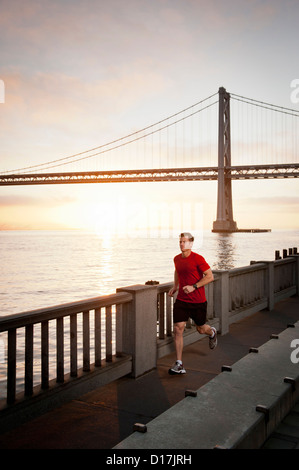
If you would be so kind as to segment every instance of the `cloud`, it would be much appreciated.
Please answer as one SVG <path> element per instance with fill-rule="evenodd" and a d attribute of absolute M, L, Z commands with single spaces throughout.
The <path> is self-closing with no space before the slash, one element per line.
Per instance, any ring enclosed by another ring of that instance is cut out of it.
<path fill-rule="evenodd" d="M 84 80 L 79 76 L 73 76 L 62 73 L 33 72 L 30 77 L 16 69 L 2 76 L 6 86 L 6 102 L 2 109 L 1 126 L 4 138 L 2 142 L 1 157 L 2 171 L 26 167 L 36 162 L 41 163 L 59 158 L 106 143 L 131 131 L 132 126 L 137 127 L 140 121 L 133 118 L 135 109 L 140 108 L 145 92 L 149 101 L 169 85 L 170 81 L 161 76 L 152 65 L 151 60 L 140 60 L 131 70 L 126 66 L 116 66 L 111 76 L 104 79 Z M 144 113 L 144 121 L 148 122 Z"/>
<path fill-rule="evenodd" d="M 110 67 L 127 65 L 150 56 L 162 66 L 168 61 L 176 58 L 179 50 L 187 55 L 192 43 L 186 16 L 181 8 L 174 8 L 171 2 L 150 2 L 143 0 L 126 2 L 113 0 L 108 2 L 89 0 L 85 2 L 73 0 L 68 7 L 65 2 L 32 0 L 25 2 L 18 0 L 2 0 L 2 8 L 3 14 L 0 18 L 0 27 L 5 48 L 4 56 L 6 64 L 18 63 L 27 71 L 35 67 L 41 70 L 67 70 L 84 77 L 87 71 L 96 75 L 99 71 L 104 78 Z"/>

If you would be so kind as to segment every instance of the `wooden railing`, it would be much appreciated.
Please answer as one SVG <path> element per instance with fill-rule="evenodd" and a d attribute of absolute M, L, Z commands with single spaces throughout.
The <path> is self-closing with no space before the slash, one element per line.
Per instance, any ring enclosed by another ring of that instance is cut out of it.
<path fill-rule="evenodd" d="M 230 324 L 265 308 L 272 310 L 275 302 L 299 293 L 299 255 L 273 261 L 252 262 L 249 266 L 237 268 L 227 271 L 218 270 L 213 271 L 215 281 L 205 287 L 208 304 L 207 320 L 212 324 L 223 334 L 228 332 Z M 169 345 L 172 334 L 172 305 L 173 301 L 167 294 L 173 283 L 166 283 L 158 286 L 158 347 L 161 351 L 158 357 L 168 352 L 171 348 L 163 346 Z M 196 331 L 193 322 L 187 322 L 185 335 L 190 336 L 191 330 Z M 198 340 L 198 335 L 194 337 Z"/>
<path fill-rule="evenodd" d="M 23 355 L 25 362 L 24 394 L 26 398 L 33 395 L 34 385 L 34 361 L 36 357 L 34 349 L 34 329 L 39 326 L 38 351 L 40 355 L 41 371 L 40 386 L 42 390 L 48 390 L 50 379 L 49 368 L 50 356 L 54 354 L 49 345 L 50 334 L 56 337 L 56 384 L 62 384 L 65 380 L 65 367 L 69 361 L 69 377 L 77 377 L 79 369 L 86 372 L 91 370 L 91 349 L 94 353 L 94 367 L 102 367 L 103 352 L 106 363 L 112 361 L 112 347 L 114 343 L 115 355 L 119 355 L 122 348 L 119 322 L 121 318 L 122 305 L 133 300 L 130 294 L 124 292 L 115 294 L 28 312 L 7 316 L 0 318 L 0 333 L 7 332 L 7 404 L 13 404 L 16 398 L 17 344 L 17 337 L 24 347 Z M 78 365 L 78 353 L 80 347 L 82 354 L 82 365 Z M 78 316 L 82 316 L 82 324 L 78 327 Z M 112 321 L 113 308 L 115 313 L 115 322 Z M 64 353 L 69 349 L 69 359 Z M 56 327 L 49 323 L 53 321 L 56 323 Z M 93 316 L 93 326 L 89 323 Z M 18 333 L 25 329 L 24 335 Z M 91 337 L 94 343 L 91 347 Z"/>
<path fill-rule="evenodd" d="M 250 266 L 240 268 L 236 268 L 228 271 L 229 285 L 228 312 L 229 319 L 227 323 L 231 323 L 265 308 L 272 311 L 275 303 L 293 295 L 298 295 L 299 291 L 299 256 L 298 255 L 273 261 L 252 261 Z M 221 296 L 225 296 L 224 291 Z"/>
<path fill-rule="evenodd" d="M 276 261 L 275 260 L 274 267 L 274 278 L 273 282 L 274 286 L 274 299 L 276 303 L 278 301 L 287 294 L 290 295 L 296 295 L 296 284 L 298 281 L 298 266 L 296 263 L 296 258 L 298 261 L 298 257 L 290 257 Z"/>
<path fill-rule="evenodd" d="M 7 377 L 6 398 L 0 399 L 0 423 L 7 410 L 27 401 L 34 403 L 35 396 L 53 400 L 53 389 L 56 395 L 66 393 L 68 397 L 73 397 L 69 390 L 78 384 L 90 382 L 90 386 L 98 386 L 127 374 L 137 377 L 150 370 L 156 366 L 157 357 L 161 357 L 174 349 L 172 333 L 173 329 L 172 313 L 173 299 L 167 295 L 173 283 L 165 283 L 156 285 L 140 285 L 117 289 L 116 294 L 98 297 L 81 301 L 23 313 L 0 317 L 0 341 L 5 334 L 5 353 L 7 365 Z M 221 335 L 229 332 L 229 325 L 264 308 L 273 309 L 275 302 L 299 293 L 299 255 L 289 257 L 269 262 L 251 262 L 250 266 L 224 271 L 214 271 L 214 282 L 205 287 L 208 304 L 207 318 L 210 324 L 215 326 Z M 184 341 L 186 345 L 200 339 L 193 323 L 188 321 Z M 24 363 L 24 379 L 22 383 L 23 390 L 20 394 L 16 386 L 19 361 Z M 36 362 L 39 370 L 36 384 Z M 99 374 L 103 378 L 98 381 Z"/>

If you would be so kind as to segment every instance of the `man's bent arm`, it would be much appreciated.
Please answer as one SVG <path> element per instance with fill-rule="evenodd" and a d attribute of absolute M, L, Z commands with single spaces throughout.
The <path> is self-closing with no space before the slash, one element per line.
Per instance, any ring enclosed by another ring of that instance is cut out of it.
<path fill-rule="evenodd" d="M 214 281 L 214 277 L 211 268 L 209 269 L 203 273 L 203 278 L 199 281 L 196 283 L 197 287 L 198 288 L 206 285 L 213 281 Z"/>
<path fill-rule="evenodd" d="M 175 269 L 174 276 L 174 286 L 170 289 L 169 294 L 171 296 L 176 292 L 179 286 L 179 280 L 178 275 L 176 270 Z"/>
<path fill-rule="evenodd" d="M 203 278 L 199 281 L 197 282 L 193 285 L 187 285 L 183 287 L 184 292 L 187 294 L 188 294 L 194 291 L 195 289 L 194 285 L 195 286 L 196 284 L 197 288 L 202 287 L 208 284 L 214 280 L 214 277 L 211 268 L 210 268 L 203 273 Z"/>

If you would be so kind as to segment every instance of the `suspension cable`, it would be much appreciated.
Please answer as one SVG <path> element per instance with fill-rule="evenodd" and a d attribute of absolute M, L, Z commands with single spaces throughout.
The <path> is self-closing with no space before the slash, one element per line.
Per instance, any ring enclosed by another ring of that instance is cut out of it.
<path fill-rule="evenodd" d="M 214 97 L 219 92 L 217 92 L 212 95 L 172 115 L 157 122 L 132 133 L 96 147 L 69 156 L 39 164 L 25 167 L 10 171 L 6 171 L 3 173 L 11 173 L 28 170 L 38 169 L 42 168 L 43 170 L 72 163 L 75 162 L 93 157 L 106 152 L 111 151 L 139 140 L 167 128 L 204 110 L 218 102 L 218 100 L 211 104 L 186 116 L 160 128 L 121 144 L 118 143 L 150 129 L 174 118 Z M 93 154 L 82 157 L 81 156 L 96 150 L 101 150 Z M 104 148 L 115 144 L 119 144 L 111 148 L 106 149 Z M 70 160 L 72 161 L 65 161 Z"/>
<path fill-rule="evenodd" d="M 237 101 L 239 101 L 266 109 L 285 114 L 288 114 L 297 117 L 299 117 L 299 111 L 294 109 L 284 107 L 264 102 L 250 98 L 247 98 L 236 94 L 230 93 L 231 97 Z"/>
<path fill-rule="evenodd" d="M 118 144 L 111 148 L 104 149 L 98 152 L 80 158 L 74 159 L 70 162 L 67 162 L 54 164 L 42 169 L 49 169 L 55 167 L 62 166 L 68 164 L 73 163 L 91 158 L 108 152 L 125 146 L 142 139 L 149 136 L 153 135 L 178 123 L 188 118 L 193 116 L 206 109 L 218 103 L 218 100 L 203 108 L 192 113 L 171 123 L 152 131 L 137 137 L 124 143 Z M 130 135 L 133 135 L 141 131 L 136 132 Z M 123 139 L 118 139 L 118 140 L 114 142 L 117 142 Z M 54 162 L 48 162 L 49 164 Z M 152 125 L 148 127 L 153 127 Z M 131 136 L 126 136 L 129 137 Z"/>

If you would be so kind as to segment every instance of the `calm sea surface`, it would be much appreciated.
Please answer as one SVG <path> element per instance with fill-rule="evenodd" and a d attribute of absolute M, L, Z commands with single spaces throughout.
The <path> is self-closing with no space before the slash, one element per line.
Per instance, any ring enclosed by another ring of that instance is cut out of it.
<path fill-rule="evenodd" d="M 106 294 L 114 293 L 116 288 L 145 282 L 149 280 L 156 280 L 161 283 L 173 280 L 173 257 L 179 252 L 178 239 L 153 238 L 99 239 L 96 234 L 77 231 L 0 231 L 1 270 L 0 275 L 0 288 L 1 316 Z M 275 231 L 264 233 L 237 233 L 225 235 L 204 231 L 200 240 L 195 240 L 193 250 L 203 255 L 213 269 L 226 269 L 249 265 L 251 260 L 274 260 L 275 251 L 299 246 L 299 230 L 296 231 Z"/>
<path fill-rule="evenodd" d="M 172 281 L 174 272 L 173 257 L 179 253 L 178 238 L 159 238 L 101 239 L 96 234 L 77 231 L 0 231 L 0 249 L 1 259 L 0 286 L 1 316 L 17 313 L 112 293 L 119 287 L 142 283 L 152 279 L 161 283 Z M 193 250 L 204 256 L 213 269 L 227 269 L 249 265 L 251 260 L 274 260 L 276 250 L 288 249 L 299 246 L 299 230 L 297 231 L 274 231 L 267 233 L 238 233 L 227 235 L 214 234 L 209 231 L 204 232 L 200 238 L 194 242 Z M 0 399 L 6 396 L 6 384 L 7 334 L 0 333 Z M 17 350 L 17 391 L 23 390 L 24 374 L 24 331 L 18 331 Z M 34 384 L 39 384 L 41 370 L 39 349 L 40 339 L 40 325 L 35 328 Z M 56 366 L 55 347 L 55 326 L 50 326 L 49 340 L 50 344 L 50 355 L 49 366 L 50 378 L 55 377 Z M 69 366 L 66 354 L 65 374 Z"/>

